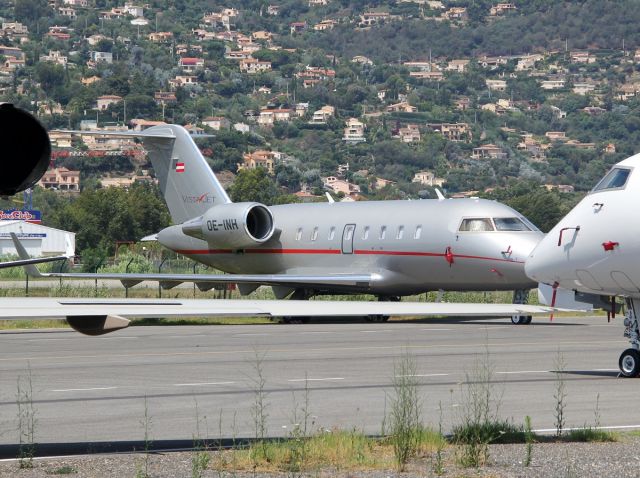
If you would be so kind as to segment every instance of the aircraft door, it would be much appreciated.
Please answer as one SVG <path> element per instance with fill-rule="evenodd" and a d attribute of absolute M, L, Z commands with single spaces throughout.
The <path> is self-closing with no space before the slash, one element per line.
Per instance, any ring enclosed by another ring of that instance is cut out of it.
<path fill-rule="evenodd" d="M 356 226 L 355 224 L 347 224 L 343 230 L 342 243 L 342 254 L 353 254 L 353 246 L 354 234 Z"/>

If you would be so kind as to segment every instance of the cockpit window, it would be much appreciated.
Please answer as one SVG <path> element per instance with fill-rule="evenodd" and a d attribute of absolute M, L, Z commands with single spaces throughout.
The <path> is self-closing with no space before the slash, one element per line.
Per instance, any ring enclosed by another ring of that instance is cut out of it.
<path fill-rule="evenodd" d="M 528 228 L 532 231 L 540 232 L 540 229 L 525 217 L 523 216 L 518 218 L 526 224 Z"/>
<path fill-rule="evenodd" d="M 458 231 L 465 232 L 494 231 L 495 230 L 491 221 L 489 218 L 467 218 L 463 220 Z"/>
<path fill-rule="evenodd" d="M 531 230 L 523 221 L 516 217 L 505 217 L 501 218 L 494 218 L 495 227 L 499 231 L 529 231 Z"/>
<path fill-rule="evenodd" d="M 593 188 L 592 192 L 599 191 L 622 188 L 624 187 L 627 181 L 630 174 L 630 169 L 620 168 L 614 168 Z"/>

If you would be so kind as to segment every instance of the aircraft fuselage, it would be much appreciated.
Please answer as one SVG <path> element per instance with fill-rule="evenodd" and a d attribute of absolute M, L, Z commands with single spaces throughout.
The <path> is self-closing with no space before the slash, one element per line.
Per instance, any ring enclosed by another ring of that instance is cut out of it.
<path fill-rule="evenodd" d="M 524 274 L 524 260 L 544 235 L 536 229 L 525 225 L 526 230 L 497 230 L 495 218 L 523 218 L 516 211 L 498 202 L 479 199 L 452 199 L 448 200 L 388 201 L 294 204 L 269 207 L 274 219 L 276 232 L 270 240 L 254 247 L 235 250 L 219 248 L 216 244 L 185 235 L 179 225 L 169 227 L 159 233 L 158 239 L 165 247 L 227 273 L 258 274 L 311 274 L 370 273 L 376 275 L 376 280 L 361 287 L 342 287 L 315 292 L 340 293 L 366 292 L 382 295 L 408 295 L 431 290 L 508 290 L 533 288 L 536 284 Z M 491 230 L 460 230 L 464 219 L 488 219 Z"/>

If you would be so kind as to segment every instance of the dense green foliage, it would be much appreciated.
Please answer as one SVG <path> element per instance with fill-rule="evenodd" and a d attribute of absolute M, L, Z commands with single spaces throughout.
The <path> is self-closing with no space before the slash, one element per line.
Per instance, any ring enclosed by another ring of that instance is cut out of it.
<path fill-rule="evenodd" d="M 229 192 L 231 199 L 235 202 L 253 201 L 263 203 L 267 205 L 281 204 L 295 202 L 295 196 L 286 195 L 282 194 L 263 168 L 259 168 L 251 170 L 240 170 Z"/>
<path fill-rule="evenodd" d="M 90 256 L 111 256 L 115 251 L 116 241 L 137 241 L 144 236 L 155 233 L 169 225 L 170 219 L 163 201 L 155 188 L 148 185 L 134 184 L 128 191 L 117 188 L 110 188 L 86 191 L 75 200 L 59 202 L 46 218 L 49 226 L 76 232 L 76 246 L 79 251 Z M 46 208 L 43 214 L 47 214 Z"/>

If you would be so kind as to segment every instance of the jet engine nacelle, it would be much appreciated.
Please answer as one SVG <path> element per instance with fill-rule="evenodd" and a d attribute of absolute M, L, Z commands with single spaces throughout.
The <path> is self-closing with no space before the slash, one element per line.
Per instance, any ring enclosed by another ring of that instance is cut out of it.
<path fill-rule="evenodd" d="M 102 316 L 71 316 L 67 317 L 67 323 L 75 330 L 85 335 L 94 336 L 98 336 L 128 327 L 131 322 L 127 319 L 119 316 L 111 315 L 104 315 Z"/>
<path fill-rule="evenodd" d="M 49 166 L 51 153 L 51 144 L 46 130 L 34 116 L 8 103 L 0 104 L 0 145 L 2 145 L 2 174 L 0 174 L 0 196 L 10 196 L 33 186 L 42 176 Z"/>
<path fill-rule="evenodd" d="M 261 244 L 269 240 L 274 232 L 274 223 L 271 211 L 264 204 L 244 202 L 246 203 L 231 203 L 214 206 L 207 211 L 203 216 L 183 224 L 182 230 L 187 235 L 205 240 L 216 247 L 226 249 L 240 249 Z"/>

